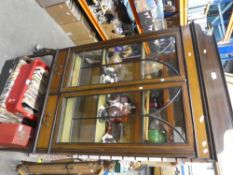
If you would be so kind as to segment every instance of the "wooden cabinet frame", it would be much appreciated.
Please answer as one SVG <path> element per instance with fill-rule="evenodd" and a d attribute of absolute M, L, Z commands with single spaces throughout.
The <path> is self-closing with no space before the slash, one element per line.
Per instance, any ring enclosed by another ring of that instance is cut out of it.
<path fill-rule="evenodd" d="M 171 29 L 130 37 L 112 40 L 96 44 L 91 44 L 62 50 L 56 59 L 53 67 L 52 80 L 51 86 L 49 88 L 48 98 L 53 100 L 53 106 L 49 101 L 44 105 L 50 107 L 44 108 L 43 115 L 41 120 L 42 126 L 37 134 L 39 139 L 35 141 L 34 151 L 63 152 L 67 152 L 104 155 L 128 155 L 173 157 L 206 158 L 210 158 L 209 152 L 204 153 L 201 144 L 203 140 L 208 141 L 205 125 L 205 123 L 198 123 L 198 120 L 203 111 L 203 104 L 198 104 L 198 99 L 194 100 L 195 93 L 200 93 L 197 71 L 195 64 L 195 59 L 189 59 L 189 49 L 193 47 L 191 35 L 185 33 L 189 32 L 189 27 L 187 32 L 184 28 Z M 58 135 L 63 103 L 63 99 L 66 97 L 73 97 L 91 95 L 106 94 L 116 92 L 133 92 L 142 90 L 170 88 L 172 87 L 181 87 L 182 91 L 181 92 L 182 96 L 187 143 L 183 144 L 137 144 L 119 143 L 115 144 L 91 143 L 80 143 L 76 144 L 64 143 L 58 143 L 57 140 Z M 126 82 L 121 82 L 110 84 L 106 84 L 88 85 L 68 87 L 66 86 L 72 63 L 73 55 L 74 53 L 93 50 L 139 42 L 154 39 L 156 39 L 171 36 L 175 37 L 176 43 L 176 51 L 179 71 L 179 75 L 176 76 Z M 49 116 L 50 124 L 44 122 L 45 118 Z M 42 142 L 44 134 L 48 135 L 45 139 L 47 140 Z M 196 128 L 202 129 L 196 132 Z M 204 136 L 200 138 L 200 132 Z M 209 149 L 208 144 L 207 145 L 206 149 Z M 191 50 L 192 55 L 194 55 L 193 51 Z M 56 109 L 52 111 L 52 113 L 50 109 Z M 44 129 L 43 127 L 51 129 Z"/>

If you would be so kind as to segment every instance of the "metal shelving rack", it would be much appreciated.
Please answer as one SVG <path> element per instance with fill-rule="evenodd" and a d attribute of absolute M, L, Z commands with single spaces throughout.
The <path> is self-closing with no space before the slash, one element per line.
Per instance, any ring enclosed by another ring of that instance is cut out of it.
<path fill-rule="evenodd" d="M 89 8 L 87 3 L 86 0 L 78 0 L 79 3 L 87 15 L 98 33 L 103 41 L 108 40 L 109 38 L 101 26 L 98 22 L 96 18 Z M 188 0 L 175 0 L 175 3 L 176 7 L 179 7 L 179 11 L 178 9 L 180 15 L 180 19 L 179 19 L 181 27 L 182 26 L 187 25 L 188 21 L 187 19 L 188 5 Z M 138 14 L 136 10 L 136 8 L 134 4 L 134 0 L 129 0 L 129 3 L 134 17 L 135 21 L 139 34 L 143 33 L 143 29 L 141 24 L 140 21 Z"/>
<path fill-rule="evenodd" d="M 210 8 L 207 9 L 209 10 L 212 7 L 210 6 L 217 8 L 217 14 L 214 18 L 214 19 L 210 21 L 210 22 L 212 26 L 215 30 L 215 35 L 217 39 L 218 48 L 221 59 L 224 61 L 233 59 L 233 40 L 231 36 L 232 36 L 233 26 L 233 9 L 232 11 L 233 6 L 233 2 L 230 0 L 216 0 L 211 4 L 209 4 Z M 230 13 L 228 12 L 231 11 L 229 18 L 226 18 L 226 12 Z M 207 13 L 208 16 L 208 11 L 205 13 Z"/>

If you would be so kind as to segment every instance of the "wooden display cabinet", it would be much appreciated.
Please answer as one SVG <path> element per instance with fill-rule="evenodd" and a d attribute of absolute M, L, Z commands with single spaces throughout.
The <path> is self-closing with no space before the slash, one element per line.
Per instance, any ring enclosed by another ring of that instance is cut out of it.
<path fill-rule="evenodd" d="M 193 46 L 195 34 L 191 34 L 190 27 L 185 27 L 172 29 L 104 42 L 77 47 L 59 50 L 53 64 L 47 95 L 34 146 L 34 152 L 64 152 L 97 155 L 122 155 L 145 156 L 176 157 L 183 157 L 209 159 L 214 157 L 212 146 L 212 135 L 209 131 L 209 121 L 204 118 L 206 108 L 199 74 L 196 50 Z"/>

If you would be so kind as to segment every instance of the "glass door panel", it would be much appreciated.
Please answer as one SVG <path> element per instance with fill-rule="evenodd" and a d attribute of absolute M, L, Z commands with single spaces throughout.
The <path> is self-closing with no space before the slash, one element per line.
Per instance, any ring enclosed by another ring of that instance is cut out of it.
<path fill-rule="evenodd" d="M 138 129 L 136 126 L 136 122 L 138 122 L 139 116 L 136 111 L 139 111 L 138 106 L 140 106 L 137 101 L 140 99 L 140 93 L 135 93 L 111 94 L 98 95 L 94 96 L 84 96 L 65 98 L 63 103 L 64 107 L 61 115 L 60 130 L 58 142 L 65 143 L 81 143 L 85 142 L 90 143 L 133 143 L 137 139 L 135 133 L 136 129 Z"/>
<path fill-rule="evenodd" d="M 102 68 L 103 72 L 103 79 L 102 83 L 112 83 L 119 82 L 132 81 L 139 80 L 140 78 L 140 60 L 142 56 L 142 47 L 141 43 L 137 43 L 133 44 L 123 45 L 118 45 L 114 47 L 106 48 L 106 55 L 104 65 Z"/>
<path fill-rule="evenodd" d="M 157 39 L 153 39 L 149 40 L 143 42 L 144 48 L 144 59 L 155 60 L 157 61 L 157 65 L 159 63 L 165 65 L 168 69 L 169 67 L 169 71 L 165 72 L 163 72 L 164 76 L 173 75 L 174 73 L 179 74 L 179 70 L 177 53 L 176 38 L 172 36 L 170 37 L 165 37 Z"/>
<path fill-rule="evenodd" d="M 65 99 L 63 105 L 64 105 L 63 114 L 63 120 L 62 118 L 60 129 L 61 127 L 59 139 L 62 142 L 69 142 L 72 140 L 72 136 L 77 128 L 79 127 L 75 125 L 78 123 L 74 123 L 75 120 L 84 118 L 87 119 L 95 117 L 96 115 L 98 100 L 98 96 L 80 96 L 82 97 L 74 98 L 69 98 Z M 87 122 L 85 123 L 90 126 L 91 124 Z M 80 122 L 77 124 L 80 125 Z M 85 127 L 87 126 L 82 126 Z"/>
<path fill-rule="evenodd" d="M 184 112 L 181 88 L 170 88 L 168 89 L 163 89 L 153 90 L 147 91 L 143 93 L 143 99 L 144 103 L 143 107 L 144 125 L 143 134 L 144 138 L 143 140 L 147 143 L 186 143 L 185 115 Z"/>
<path fill-rule="evenodd" d="M 134 60 L 137 59 L 141 59 L 142 55 L 142 44 L 140 43 L 134 43 L 136 44 L 119 45 L 112 47 L 106 49 L 106 60 L 105 64 L 122 63 L 125 61 L 132 59 Z"/>
<path fill-rule="evenodd" d="M 135 143 L 134 139 L 134 135 L 132 131 L 135 130 L 135 120 L 133 117 L 128 117 L 126 123 L 126 121 L 122 122 L 114 122 L 107 120 L 90 119 L 74 119 L 72 123 L 73 124 L 70 137 L 69 143 Z"/>
<path fill-rule="evenodd" d="M 71 66 L 71 70 L 69 70 L 70 74 L 68 83 L 67 85 L 68 87 L 86 85 L 99 84 L 101 79 L 101 69 L 103 54 L 103 50 L 101 49 L 97 50 L 95 50 L 82 52 L 77 54 L 74 54 L 72 59 Z"/>
<path fill-rule="evenodd" d="M 68 87 L 87 85 L 105 84 L 112 83 L 134 81 L 142 80 L 147 79 L 154 79 L 158 78 L 175 76 L 179 76 L 179 72 L 177 55 L 176 42 L 175 37 L 168 37 L 166 38 L 161 38 L 152 40 L 144 41 L 143 43 L 139 43 L 124 45 L 118 45 L 114 47 L 107 48 L 103 50 L 95 50 L 87 51 L 79 53 L 75 53 L 72 59 L 71 63 L 71 67 L 69 79 L 67 86 Z"/>
<path fill-rule="evenodd" d="M 175 69 L 167 63 L 159 61 L 160 60 L 147 59 L 143 60 L 139 59 L 134 59 L 136 60 L 129 60 L 122 63 L 116 63 L 105 65 L 97 64 L 93 64 L 85 67 L 84 65 L 79 66 L 80 68 L 80 72 L 78 73 L 73 73 L 73 75 L 71 79 L 71 86 L 80 86 L 84 85 L 105 84 L 123 82 L 135 81 L 147 79 L 152 79 L 175 76 L 178 76 L 179 74 L 176 69 Z M 82 60 L 83 64 L 87 65 L 86 61 Z M 81 61 L 79 62 L 82 64 Z M 78 59 L 78 57 L 75 58 Z"/>
<path fill-rule="evenodd" d="M 164 62 L 158 60 L 150 59 L 148 58 L 141 62 L 141 75 L 142 79 L 152 79 L 165 77 L 178 76 L 179 74 L 179 72 L 171 66 L 168 64 Z"/>
<path fill-rule="evenodd" d="M 134 62 L 129 62 L 116 64 L 112 64 L 107 66 L 102 66 L 102 82 L 103 84 L 110 83 L 122 82 L 131 81 L 135 81 L 140 79 L 140 62 L 138 61 L 132 61 Z"/>
<path fill-rule="evenodd" d="M 60 131 L 58 138 L 58 142 L 63 143 L 140 143 L 157 144 L 186 143 L 186 132 L 184 108 L 182 92 L 181 87 L 175 88 L 159 89 L 122 93 L 117 93 L 97 95 L 87 96 L 70 97 L 64 98 L 63 103 L 64 107 L 61 114 Z"/>

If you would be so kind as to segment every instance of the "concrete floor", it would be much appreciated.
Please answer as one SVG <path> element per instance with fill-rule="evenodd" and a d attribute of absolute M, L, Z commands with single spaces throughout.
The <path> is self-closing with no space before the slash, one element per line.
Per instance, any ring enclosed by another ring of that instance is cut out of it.
<path fill-rule="evenodd" d="M 46 47 L 51 48 L 59 48 L 68 47 L 73 45 L 73 43 L 63 31 L 59 25 L 47 14 L 45 10 L 38 5 L 35 0 L 6 0 L 8 1 L 0 0 L 0 25 L 1 23 L 0 32 L 0 56 L 1 60 L 0 65 L 0 71 L 5 60 L 18 56 L 30 54 L 35 45 L 39 43 Z"/>
<path fill-rule="evenodd" d="M 66 47 L 73 46 L 73 43 L 63 31 L 57 23 L 47 14 L 45 10 L 40 7 L 34 0 L 0 0 L 0 25 L 1 23 L 0 32 L 0 71 L 4 64 L 5 60 L 12 59 L 15 57 L 31 54 L 33 49 L 35 45 L 39 43 L 46 47 L 51 48 L 62 48 Z M 29 160 L 28 154 L 20 153 L 21 152 L 0 151 L 0 175 L 12 175 L 17 174 L 15 170 L 16 165 L 18 164 L 20 160 Z"/>

